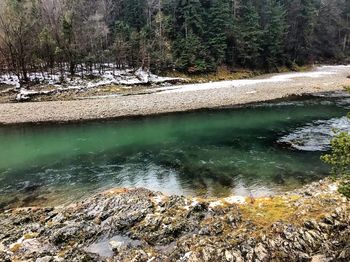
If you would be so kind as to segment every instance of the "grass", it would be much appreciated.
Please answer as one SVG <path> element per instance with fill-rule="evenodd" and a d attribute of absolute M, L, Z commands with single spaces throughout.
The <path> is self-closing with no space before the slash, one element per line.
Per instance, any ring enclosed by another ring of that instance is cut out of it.
<path fill-rule="evenodd" d="M 253 202 L 246 205 L 241 205 L 241 210 L 244 218 L 248 219 L 256 225 L 260 227 L 266 227 L 278 221 L 287 222 L 291 221 L 294 216 L 296 208 L 290 204 L 294 202 L 299 198 L 295 197 L 287 200 L 283 198 L 279 197 L 272 198 L 267 198 L 257 199 Z"/>
<path fill-rule="evenodd" d="M 218 81 L 231 80 L 236 80 L 250 78 L 265 74 L 267 73 L 262 70 L 255 70 L 239 69 L 231 70 L 227 67 L 223 66 L 218 68 L 217 72 L 210 73 L 204 74 L 196 74 L 198 75 L 182 73 L 177 71 L 167 73 L 165 76 L 182 78 L 187 79 L 187 83 L 201 83 Z M 292 68 L 284 66 L 285 67 L 280 67 L 276 69 L 275 73 L 282 73 L 294 71 L 299 72 L 303 72 L 308 71 L 312 69 L 312 65 L 300 66 L 294 65 Z"/>
<path fill-rule="evenodd" d="M 242 221 L 248 221 L 256 227 L 256 233 L 262 232 L 265 233 L 270 232 L 271 226 L 277 222 L 282 222 L 299 226 L 303 225 L 307 220 L 320 220 L 331 211 L 329 207 L 332 197 L 329 195 L 321 195 L 314 199 L 301 199 L 301 202 L 299 196 L 263 198 L 255 200 L 245 205 L 240 205 L 240 210 L 242 214 Z"/>
<path fill-rule="evenodd" d="M 263 72 L 259 71 L 255 71 L 239 69 L 234 71 L 229 70 L 227 67 L 220 67 L 217 71 L 217 72 L 212 73 L 193 75 L 195 74 L 188 74 L 175 71 L 176 72 L 170 72 L 166 75 L 170 77 L 175 77 L 182 78 L 186 79 L 188 83 L 199 83 L 210 82 L 228 80 L 233 80 L 250 78 L 256 76 L 263 74 Z"/>

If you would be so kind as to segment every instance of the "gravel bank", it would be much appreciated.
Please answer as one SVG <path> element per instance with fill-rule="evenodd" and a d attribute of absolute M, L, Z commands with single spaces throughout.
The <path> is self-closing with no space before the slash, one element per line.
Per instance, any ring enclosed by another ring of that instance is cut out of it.
<path fill-rule="evenodd" d="M 325 92 L 341 90 L 345 86 L 350 86 L 350 66 L 325 66 L 316 68 L 312 71 L 304 73 L 293 73 L 281 74 L 252 79 L 227 81 L 212 83 L 178 86 L 152 89 L 153 93 L 140 95 L 126 96 L 114 96 L 103 98 L 92 98 L 85 100 L 42 102 L 32 103 L 10 103 L 0 104 L 0 124 L 36 123 L 41 122 L 63 122 L 102 119 L 107 119 L 123 117 L 152 115 L 159 114 L 231 106 L 255 102 L 266 101 L 286 97 L 292 95 L 298 95 L 310 93 Z"/>

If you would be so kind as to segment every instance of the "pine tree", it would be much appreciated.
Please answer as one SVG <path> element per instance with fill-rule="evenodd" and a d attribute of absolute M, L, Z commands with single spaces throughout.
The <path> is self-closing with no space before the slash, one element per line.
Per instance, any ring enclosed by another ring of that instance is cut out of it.
<path fill-rule="evenodd" d="M 221 65 L 224 61 L 227 48 L 227 31 L 229 30 L 230 22 L 230 8 L 228 0 L 218 0 L 214 1 L 208 11 L 208 15 L 206 40 L 208 48 L 209 54 L 213 61 L 213 65 L 211 67 L 214 71 L 220 63 Z"/>
<path fill-rule="evenodd" d="M 316 10 L 314 0 L 295 0 L 291 1 L 287 0 L 284 0 L 287 11 L 288 20 L 287 21 L 289 26 L 286 47 L 286 51 L 289 57 L 290 63 L 296 63 L 301 65 L 310 62 L 313 53 L 312 46 L 312 41 L 315 36 L 314 32 L 315 24 Z"/>
<path fill-rule="evenodd" d="M 179 39 L 177 43 L 176 50 L 178 50 L 177 55 L 178 58 L 176 62 L 176 66 L 178 70 L 183 71 L 190 73 L 199 73 L 206 72 L 207 68 L 206 57 L 207 53 L 201 42 L 200 38 L 191 32 L 189 32 L 186 38 Z"/>
<path fill-rule="evenodd" d="M 259 16 L 255 8 L 252 3 L 252 1 L 247 1 L 242 7 L 241 14 L 237 21 L 235 29 L 236 39 L 236 47 L 237 54 L 236 54 L 238 62 L 241 66 L 248 67 L 256 67 L 259 65 L 261 49 L 262 34 L 262 30 L 259 24 Z"/>
<path fill-rule="evenodd" d="M 334 2 L 326 3 L 320 2 L 317 8 L 319 10 L 316 18 L 315 25 L 315 36 L 312 41 L 313 52 L 315 57 L 323 57 L 328 58 L 337 57 L 341 52 L 341 45 L 339 42 L 338 34 L 339 36 L 338 28 L 340 27 L 341 19 L 341 12 L 336 7 L 336 3 Z"/>
<path fill-rule="evenodd" d="M 124 19 L 129 26 L 139 31 L 143 28 L 146 23 L 146 0 L 124 0 Z"/>
<path fill-rule="evenodd" d="M 276 68 L 284 63 L 284 45 L 286 32 L 287 28 L 285 20 L 285 13 L 283 8 L 280 3 L 275 0 L 267 0 L 265 3 L 267 21 L 264 30 L 262 45 L 263 50 L 262 51 L 263 60 L 264 62 L 263 67 L 268 71 L 272 70 Z"/>
<path fill-rule="evenodd" d="M 176 17 L 177 32 L 174 47 L 174 54 L 177 59 L 175 62 L 177 68 L 182 71 L 186 71 L 192 73 L 198 73 L 206 71 L 207 67 L 205 59 L 206 55 L 206 51 L 203 42 L 204 29 L 203 14 L 203 9 L 199 0 L 180 0 L 176 13 Z"/>

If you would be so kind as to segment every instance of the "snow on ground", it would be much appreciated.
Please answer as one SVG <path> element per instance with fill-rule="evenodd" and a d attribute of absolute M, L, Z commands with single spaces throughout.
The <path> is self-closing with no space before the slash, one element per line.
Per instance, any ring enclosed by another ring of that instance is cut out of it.
<path fill-rule="evenodd" d="M 92 70 L 91 74 L 96 79 L 87 78 L 89 77 L 81 78 L 80 76 L 82 71 L 79 67 L 77 71 L 77 76 L 70 78 L 67 72 L 64 75 L 65 83 L 60 82 L 61 75 L 58 73 L 54 74 L 44 73 L 31 73 L 29 77 L 31 81 L 50 85 L 56 88 L 54 89 L 39 91 L 31 91 L 25 88 L 20 88 L 17 98 L 18 101 L 28 100 L 31 96 L 41 94 L 48 94 L 70 90 L 79 90 L 92 88 L 109 85 L 121 85 L 125 88 L 129 88 L 134 85 L 170 83 L 175 82 L 179 82 L 183 80 L 178 78 L 161 77 L 144 70 L 141 68 L 135 71 L 131 69 L 120 70 L 111 64 L 106 64 L 103 73 L 96 69 Z M 350 65 L 340 65 L 336 66 L 320 66 L 309 72 L 300 72 L 286 73 L 274 75 L 267 78 L 253 79 L 235 80 L 205 83 L 201 84 L 192 84 L 154 88 L 147 91 L 151 92 L 168 93 L 178 93 L 192 91 L 226 88 L 232 88 L 259 85 L 260 84 L 291 82 L 299 78 L 318 78 L 330 76 L 346 72 L 348 69 L 350 75 Z M 19 89 L 20 84 L 17 76 L 9 74 L 0 75 L 0 83 L 14 86 Z M 257 90 L 247 90 L 246 94 L 255 94 Z"/>
<path fill-rule="evenodd" d="M 78 90 L 87 89 L 109 85 L 122 85 L 128 88 L 133 85 L 158 84 L 168 82 L 172 82 L 183 81 L 179 78 L 162 77 L 155 75 L 148 71 L 146 71 L 141 68 L 135 71 L 130 69 L 121 70 L 116 68 L 112 65 L 106 63 L 103 73 L 96 69 L 92 70 L 91 74 L 95 79 L 91 80 L 88 76 L 84 78 L 80 77 L 82 71 L 78 67 L 77 76 L 72 77 L 68 76 L 68 72 L 63 73 L 64 83 L 59 80 L 63 77 L 59 73 L 51 74 L 47 72 L 41 73 L 30 73 L 28 77 L 34 83 L 46 84 L 55 87 L 55 89 L 40 91 L 32 91 L 20 86 L 20 82 L 17 76 L 13 74 L 8 74 L 0 75 L 0 84 L 10 85 L 20 89 L 16 99 L 20 101 L 27 100 L 34 95 L 48 94 L 70 90 Z"/>
<path fill-rule="evenodd" d="M 28 77 L 31 81 L 39 83 L 47 84 L 57 86 L 73 87 L 82 89 L 83 88 L 91 88 L 99 86 L 112 84 L 121 85 L 139 85 L 153 83 L 160 83 L 182 80 L 178 78 L 162 77 L 155 75 L 148 71 L 146 71 L 141 68 L 135 71 L 130 69 L 120 70 L 110 68 L 103 70 L 103 73 L 96 69 L 92 70 L 92 76 L 96 77 L 96 80 L 90 80 L 85 72 L 85 78 L 80 77 L 81 73 L 78 69 L 75 77 L 71 78 L 66 71 L 63 75 L 65 82 L 64 84 L 60 83 L 61 74 L 58 73 L 50 74 L 48 72 L 40 73 L 30 73 Z M 18 88 L 20 87 L 19 79 L 16 75 L 12 74 L 5 74 L 0 76 L 0 84 L 5 84 L 14 86 Z"/>
<path fill-rule="evenodd" d="M 261 84 L 268 83 L 288 82 L 292 81 L 297 78 L 316 78 L 323 77 L 329 75 L 333 75 L 338 74 L 343 71 L 349 69 L 349 75 L 350 73 L 350 65 L 340 65 L 338 66 L 323 66 L 317 67 L 314 71 L 308 72 L 301 72 L 285 73 L 272 76 L 268 78 L 257 79 L 253 79 L 233 80 L 228 81 L 212 82 L 200 84 L 178 85 L 180 86 L 165 87 L 157 88 L 156 91 L 163 93 L 173 93 L 193 91 L 224 88 L 241 87 L 251 85 Z"/>

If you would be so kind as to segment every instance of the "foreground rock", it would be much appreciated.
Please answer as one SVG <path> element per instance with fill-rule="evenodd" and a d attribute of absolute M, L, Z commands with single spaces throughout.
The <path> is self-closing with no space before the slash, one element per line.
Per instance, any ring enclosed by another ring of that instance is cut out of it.
<path fill-rule="evenodd" d="M 113 190 L 90 198 L 82 202 L 65 207 L 47 208 L 29 208 L 8 210 L 0 214 L 0 261 L 157 261 L 350 261 L 350 202 L 335 192 L 336 187 L 329 179 L 308 186 L 302 189 L 279 197 L 259 199 L 244 199 L 240 198 L 212 199 L 208 200 L 177 196 L 168 196 L 143 189 L 127 190 Z"/>

